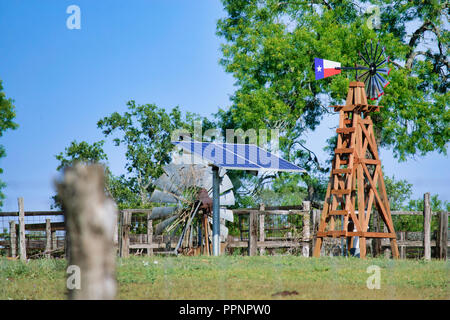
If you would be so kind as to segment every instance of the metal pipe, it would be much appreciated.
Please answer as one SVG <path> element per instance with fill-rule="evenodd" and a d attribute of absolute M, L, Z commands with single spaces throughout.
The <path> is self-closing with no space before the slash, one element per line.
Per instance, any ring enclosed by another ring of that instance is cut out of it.
<path fill-rule="evenodd" d="M 220 193 L 219 189 L 220 183 L 219 172 L 219 168 L 215 166 L 212 167 L 213 175 L 213 256 L 219 256 L 220 250 Z"/>

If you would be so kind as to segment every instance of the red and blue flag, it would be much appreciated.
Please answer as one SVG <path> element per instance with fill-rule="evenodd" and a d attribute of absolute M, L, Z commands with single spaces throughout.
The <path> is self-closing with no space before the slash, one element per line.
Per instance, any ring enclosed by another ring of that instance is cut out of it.
<path fill-rule="evenodd" d="M 341 68 L 341 63 L 327 60 L 318 58 L 314 58 L 315 66 L 315 76 L 316 80 L 325 78 L 334 75 L 341 73 L 341 69 L 334 69 L 337 67 Z"/>

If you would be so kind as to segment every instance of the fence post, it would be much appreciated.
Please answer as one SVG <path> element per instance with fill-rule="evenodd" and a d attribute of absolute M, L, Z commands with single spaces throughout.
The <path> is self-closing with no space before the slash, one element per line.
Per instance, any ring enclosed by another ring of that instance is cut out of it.
<path fill-rule="evenodd" d="M 406 239 L 405 235 L 405 231 L 400 231 L 399 234 L 399 242 L 403 244 L 400 245 L 400 259 L 406 259 L 406 248 L 404 244 L 404 242 Z"/>
<path fill-rule="evenodd" d="M 265 239 L 265 216 L 264 212 L 265 208 L 264 204 L 260 204 L 259 211 L 260 209 L 259 218 L 259 241 L 263 243 L 264 243 Z M 259 251 L 260 251 L 260 255 L 264 255 L 265 253 L 265 247 L 261 247 Z"/>
<path fill-rule="evenodd" d="M 52 241 L 52 250 L 56 250 L 57 248 L 57 240 L 56 231 L 54 231 L 56 230 L 52 231 L 51 235 Z"/>
<path fill-rule="evenodd" d="M 47 218 L 46 221 L 46 239 L 45 254 L 46 258 L 50 258 L 51 256 L 50 252 L 51 250 L 51 220 Z"/>
<path fill-rule="evenodd" d="M 303 210 L 306 211 L 303 215 L 303 222 L 302 239 L 303 243 L 302 248 L 302 255 L 305 257 L 309 257 L 310 249 L 310 243 L 309 245 L 310 237 L 310 216 L 311 202 L 309 201 L 303 201 Z"/>
<path fill-rule="evenodd" d="M 438 235 L 436 243 L 437 243 L 436 249 L 438 258 L 441 259 L 446 260 L 447 258 L 447 254 L 448 232 L 448 216 L 447 212 L 440 212 L 439 215 L 439 224 Z"/>
<path fill-rule="evenodd" d="M 312 250 L 314 250 L 316 243 L 316 235 L 318 228 L 320 220 L 320 215 L 321 213 L 319 209 L 313 209 L 312 214 L 313 214 L 312 219 L 312 234 L 311 232 L 312 240 Z"/>
<path fill-rule="evenodd" d="M 378 238 L 374 238 L 372 241 L 373 251 L 373 256 L 376 257 L 380 255 L 382 250 L 382 239 Z M 375 232 L 380 232 L 380 215 L 378 211 L 374 211 L 372 217 L 373 225 Z"/>
<path fill-rule="evenodd" d="M 18 199 L 19 215 L 19 250 L 20 260 L 25 261 L 27 260 L 26 253 L 26 248 L 25 229 L 25 223 L 24 216 L 25 218 L 24 205 L 24 201 L 23 197 L 19 197 Z"/>
<path fill-rule="evenodd" d="M 430 193 L 425 193 L 424 196 L 424 209 L 423 213 L 424 217 L 424 237 L 423 241 L 424 249 L 424 259 L 427 260 L 431 260 L 431 249 L 430 236 L 431 214 L 430 197 Z"/>
<path fill-rule="evenodd" d="M 153 243 L 153 221 L 150 219 L 151 213 L 148 213 L 147 218 L 147 243 L 148 245 L 152 245 Z M 147 255 L 150 256 L 154 255 L 153 254 L 153 248 L 148 247 L 147 251 Z"/>
<path fill-rule="evenodd" d="M 17 244 L 16 233 L 16 225 L 14 220 L 11 220 L 10 223 L 10 256 L 14 258 L 16 257 L 16 248 Z"/>
<path fill-rule="evenodd" d="M 384 251 L 384 257 L 388 259 L 390 258 L 392 253 L 390 247 L 387 247 Z M 388 229 L 385 223 L 383 227 L 383 232 L 386 233 L 388 233 Z M 386 245 L 386 239 L 382 239 L 381 241 L 383 242 L 380 242 L 384 245 Z"/>
<path fill-rule="evenodd" d="M 124 210 L 121 214 L 120 232 L 119 245 L 119 253 L 120 257 L 128 257 L 129 255 L 129 235 L 131 223 L 131 215 L 132 213 L 126 210 Z"/>
<path fill-rule="evenodd" d="M 257 251 L 257 235 L 258 221 L 257 217 L 258 215 L 256 211 L 251 211 L 250 213 L 249 226 L 249 238 L 248 255 L 251 256 L 255 256 Z"/>
<path fill-rule="evenodd" d="M 114 224 L 116 220 L 117 210 L 113 201 L 105 195 L 105 187 L 104 168 L 100 165 L 87 165 L 77 164 L 66 169 L 63 180 L 57 184 L 58 194 L 63 203 L 65 220 L 69 238 L 70 252 L 67 271 L 68 275 L 67 284 L 69 291 L 69 299 L 101 299 L 114 299 L 116 291 L 115 266 L 116 262 L 113 242 Z"/>

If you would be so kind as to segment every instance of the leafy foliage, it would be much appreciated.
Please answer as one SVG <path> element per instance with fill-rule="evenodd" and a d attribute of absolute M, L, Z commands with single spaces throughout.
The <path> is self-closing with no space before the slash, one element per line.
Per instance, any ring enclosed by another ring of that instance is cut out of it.
<path fill-rule="evenodd" d="M 103 150 L 104 140 L 95 142 L 91 145 L 87 142 L 83 141 L 79 143 L 76 141 L 72 141 L 68 147 L 66 147 L 64 153 L 62 152 L 55 156 L 60 163 L 57 168 L 58 171 L 62 169 L 67 166 L 74 164 L 76 162 L 94 163 L 103 161 L 107 160 L 107 156 Z"/>
<path fill-rule="evenodd" d="M 117 176 L 112 173 L 107 164 L 108 157 L 103 149 L 104 140 L 90 144 L 84 141 L 80 142 L 74 141 L 64 151 L 55 156 L 59 163 L 57 170 L 61 170 L 66 166 L 70 165 L 77 161 L 88 162 L 99 162 L 105 165 L 105 171 L 107 179 L 107 191 L 114 199 L 120 209 L 129 208 L 150 208 L 149 197 L 154 188 L 152 184 L 163 172 L 162 167 L 170 161 L 170 153 L 173 147 L 171 143 L 172 134 L 178 130 L 188 133 L 193 133 L 195 123 L 202 127 L 202 132 L 214 127 L 213 123 L 207 119 L 196 114 L 187 112 L 183 117 L 178 107 L 174 108 L 169 112 L 152 104 L 139 105 L 132 101 L 127 102 L 128 110 L 122 114 L 115 112 L 110 115 L 99 120 L 97 125 L 106 137 L 112 137 L 115 146 L 124 146 L 126 150 L 126 163 L 125 168 L 128 173 Z M 54 195 L 54 207 L 60 206 L 57 199 Z"/>
<path fill-rule="evenodd" d="M 0 137 L 2 137 L 5 132 L 10 129 L 13 130 L 17 128 L 19 125 L 12 120 L 16 117 L 14 102 L 12 99 L 6 97 L 5 93 L 3 91 L 2 81 L 0 79 Z M 7 185 L 4 182 L 0 180 L 0 208 L 3 204 L 3 200 L 5 199 L 5 196 L 1 190 Z M 6 157 L 6 151 L 4 147 L 0 144 L 0 158 Z M 0 167 L 0 174 L 3 173 L 3 169 Z"/>
<path fill-rule="evenodd" d="M 450 134 L 450 113 L 448 107 L 448 62 L 446 52 L 448 45 L 448 33 L 443 24 L 448 7 L 440 2 L 409 2 L 371 1 L 381 7 L 381 29 L 369 29 L 366 23 L 369 17 L 363 10 L 368 1 L 357 3 L 353 1 L 222 0 L 227 15 L 217 22 L 217 34 L 223 39 L 221 65 L 235 77 L 237 89 L 232 98 L 232 104 L 228 110 L 221 109 L 216 115 L 222 129 L 239 127 L 244 129 L 279 128 L 282 133 L 279 146 L 285 157 L 312 171 L 303 181 L 311 190 L 314 186 L 310 182 L 325 172 L 314 153 L 305 147 L 304 134 L 317 128 L 322 118 L 330 112 L 326 108 L 331 104 L 343 104 L 352 74 L 346 73 L 318 81 L 314 80 L 313 57 L 323 57 L 350 66 L 358 62 L 357 53 L 368 40 L 379 41 L 384 45 L 394 67 L 390 74 L 390 85 L 386 89 L 381 112 L 373 115 L 376 136 L 380 146 L 392 148 L 394 155 L 402 160 L 415 155 L 424 155 L 432 150 L 446 154 Z M 409 35 L 405 24 L 414 20 L 421 26 Z M 432 45 L 423 40 L 424 33 L 433 37 Z"/>

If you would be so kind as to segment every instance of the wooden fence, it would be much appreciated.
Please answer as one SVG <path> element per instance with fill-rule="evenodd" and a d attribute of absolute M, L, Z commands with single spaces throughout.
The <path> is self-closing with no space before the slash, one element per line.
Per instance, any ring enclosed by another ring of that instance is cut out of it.
<path fill-rule="evenodd" d="M 306 257 L 310 256 L 314 246 L 315 234 L 318 228 L 321 210 L 312 207 L 310 202 L 306 201 L 300 206 L 265 207 L 262 204 L 259 208 L 237 209 L 232 210 L 240 222 L 244 216 L 248 217 L 248 229 L 240 229 L 241 237 L 228 236 L 226 245 L 229 249 L 240 248 L 247 248 L 248 255 L 265 254 L 267 250 L 282 248 L 301 250 L 301 254 Z M 64 251 L 65 241 L 57 238 L 56 231 L 64 230 L 64 222 L 52 222 L 47 218 L 45 223 L 25 223 L 25 217 L 36 216 L 64 216 L 63 211 L 25 211 L 23 198 L 19 198 L 17 212 L 0 212 L 0 219 L 15 218 L 9 222 L 9 236 L 0 238 L 0 247 L 7 248 L 9 256 L 14 257 L 18 256 L 25 261 L 27 257 L 27 249 L 42 249 L 41 255 L 49 257 L 56 252 Z M 127 209 L 120 212 L 114 239 L 120 257 L 128 257 L 131 250 L 150 255 L 157 253 L 172 253 L 178 242 L 179 238 L 159 235 L 155 236 L 153 232 L 153 224 L 150 219 L 151 209 Z M 406 247 L 423 248 L 425 259 L 431 259 L 431 248 L 435 247 L 435 258 L 446 259 L 449 244 L 448 237 L 448 212 L 431 212 L 427 193 L 424 197 L 424 211 L 391 211 L 392 216 L 415 216 L 420 215 L 424 217 L 424 231 L 419 233 L 398 231 L 397 238 L 401 258 L 406 258 Z M 271 215 L 280 216 L 296 216 L 301 217 L 302 221 L 301 233 L 294 235 L 288 235 L 282 238 L 266 237 L 268 229 L 266 225 L 266 217 Z M 131 232 L 134 214 L 146 215 L 146 234 L 135 234 Z M 439 225 L 436 231 L 436 240 L 432 240 L 431 233 L 431 216 L 439 216 Z M 46 235 L 40 240 L 26 239 L 25 231 L 40 231 Z M 389 244 L 381 239 L 381 246 L 385 249 L 385 253 L 389 255 L 388 248 Z M 245 239 L 242 235 L 243 231 L 249 233 Z M 338 239 L 328 239 L 334 242 Z M 18 217 L 18 226 L 15 222 Z"/>

